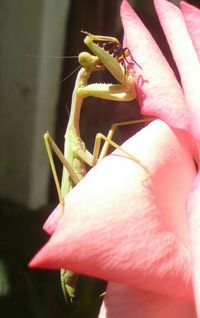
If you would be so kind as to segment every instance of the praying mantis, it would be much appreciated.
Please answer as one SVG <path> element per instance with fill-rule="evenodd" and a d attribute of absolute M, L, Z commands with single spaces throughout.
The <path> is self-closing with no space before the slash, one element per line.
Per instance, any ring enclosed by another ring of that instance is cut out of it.
<path fill-rule="evenodd" d="M 134 78 L 132 74 L 128 72 L 125 65 L 125 61 L 129 63 L 135 63 L 140 67 L 133 59 L 128 49 L 122 47 L 119 41 L 115 38 L 107 36 L 94 35 L 87 32 L 81 31 L 86 35 L 84 42 L 94 55 L 87 52 L 80 53 L 78 57 L 81 67 L 78 73 L 73 91 L 70 114 L 65 136 L 64 151 L 63 155 L 47 131 L 44 136 L 45 143 L 59 198 L 60 207 L 64 212 L 64 198 L 71 189 L 83 178 L 86 173 L 86 165 L 92 167 L 107 154 L 108 148 L 110 145 L 118 149 L 127 157 L 137 163 L 148 172 L 147 168 L 140 160 L 112 141 L 112 137 L 116 128 L 122 125 L 127 125 L 136 122 L 144 122 L 145 120 L 130 121 L 121 123 L 117 123 L 112 125 L 107 136 L 100 133 L 96 135 L 93 153 L 91 153 L 86 149 L 85 145 L 80 136 L 80 132 L 79 125 L 81 108 L 84 100 L 88 96 L 115 101 L 129 101 L 135 99 L 136 95 Z M 66 300 L 68 294 L 71 299 L 74 297 L 77 275 L 65 269 L 61 269 L 61 285 Z M 119 84 L 104 84 L 100 83 L 92 84 L 88 84 L 88 80 L 92 73 L 100 71 L 106 68 L 112 74 Z M 63 170 L 61 186 L 60 186 L 54 163 L 51 149 L 54 151 L 64 166 Z M 104 144 L 100 152 L 100 145 L 102 140 L 104 140 Z M 127 60 L 130 55 L 131 61 Z"/>

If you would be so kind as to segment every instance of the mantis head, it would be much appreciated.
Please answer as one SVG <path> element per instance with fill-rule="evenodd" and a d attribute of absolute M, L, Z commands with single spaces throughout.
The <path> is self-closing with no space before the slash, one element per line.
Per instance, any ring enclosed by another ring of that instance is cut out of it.
<path fill-rule="evenodd" d="M 78 60 L 81 66 L 85 68 L 86 69 L 93 71 L 98 71 L 104 69 L 104 65 L 103 65 L 98 57 L 90 54 L 91 53 L 85 52 L 81 52 L 78 56 Z"/>

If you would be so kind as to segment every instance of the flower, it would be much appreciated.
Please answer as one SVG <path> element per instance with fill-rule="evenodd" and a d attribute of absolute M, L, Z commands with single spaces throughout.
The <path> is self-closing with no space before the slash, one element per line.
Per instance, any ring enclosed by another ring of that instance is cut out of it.
<path fill-rule="evenodd" d="M 147 165 L 151 176 L 137 163 L 125 157 L 118 151 L 104 159 L 94 168 L 85 177 L 68 195 L 65 199 L 65 212 L 49 241 L 31 262 L 31 266 L 47 268 L 67 268 L 74 271 L 101 278 L 140 290 L 150 294 L 155 293 L 161 296 L 177 298 L 184 300 L 185 307 L 191 307 L 190 301 L 193 300 L 192 269 L 188 239 L 185 210 L 185 199 L 196 174 L 195 166 L 191 154 L 194 147 L 193 140 L 188 133 L 178 129 L 172 129 L 163 122 L 156 120 L 150 124 L 125 143 L 123 147 Z"/>
<path fill-rule="evenodd" d="M 196 317 L 195 305 L 200 318 L 200 254 L 198 250 L 200 239 L 200 205 L 198 200 L 200 189 L 200 178 L 194 160 L 198 163 L 199 157 L 199 142 L 198 111 L 199 93 L 197 87 L 200 78 L 198 57 L 199 49 L 197 38 L 200 27 L 196 21 L 200 11 L 185 3 L 181 3 L 181 10 L 165 0 L 155 0 L 155 6 L 163 28 L 167 37 L 181 76 L 182 86 L 178 83 L 173 73 L 156 44 L 142 23 L 131 8 L 126 0 L 123 0 L 121 14 L 125 32 L 125 42 L 133 53 L 134 57 L 142 66 L 143 70 L 136 69 L 136 83 L 138 96 L 143 114 L 153 115 L 163 120 L 155 120 L 121 146 L 127 150 L 148 168 L 149 173 L 139 164 L 126 156 L 118 150 L 98 163 L 65 198 L 64 208 L 65 212 L 59 221 L 54 213 L 50 223 L 51 238 L 30 263 L 30 267 L 53 268 L 66 268 L 76 272 L 98 277 L 109 281 L 107 292 L 99 316 L 103 318 L 143 318 L 148 317 L 159 318 Z M 57 225 L 54 227 L 54 217 Z"/>
<path fill-rule="evenodd" d="M 200 54 L 199 46 L 197 45 L 200 33 L 200 11 L 184 2 L 181 2 L 182 11 L 171 3 L 164 0 L 154 0 L 155 7 L 161 24 L 169 44 L 181 78 L 182 87 L 178 82 L 173 72 L 153 38 L 126 0 L 122 2 L 121 11 L 121 15 L 124 28 L 124 46 L 127 46 L 143 69 L 135 67 L 137 94 L 141 107 L 141 113 L 149 115 L 153 115 L 163 120 L 170 125 L 177 128 L 181 128 L 191 132 L 199 141 L 200 137 L 200 127 L 199 123 L 200 119 L 200 92 L 199 88 L 200 68 L 199 58 Z"/>

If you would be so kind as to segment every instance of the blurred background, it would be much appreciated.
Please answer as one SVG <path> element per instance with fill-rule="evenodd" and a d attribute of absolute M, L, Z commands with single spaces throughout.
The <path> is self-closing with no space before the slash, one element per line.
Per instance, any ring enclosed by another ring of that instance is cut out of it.
<path fill-rule="evenodd" d="M 83 43 L 84 35 L 79 32 L 85 30 L 93 34 L 110 35 L 122 40 L 123 32 L 119 13 L 121 0 L 28 0 L 0 0 L 0 141 L 1 147 L 0 156 L 0 317 L 27 317 L 41 318 L 68 317 L 97 317 L 102 298 L 98 296 L 105 290 L 105 283 L 90 279 L 82 278 L 75 301 L 71 303 L 65 303 L 60 287 L 59 278 L 59 271 L 31 271 L 27 270 L 27 264 L 31 257 L 48 238 L 43 232 L 41 228 L 44 221 L 58 201 L 43 141 L 42 135 L 48 130 L 55 139 L 60 148 L 63 149 L 63 140 L 70 110 L 71 97 L 77 72 L 63 81 L 78 65 L 77 58 L 71 59 L 54 59 L 49 56 L 76 56 L 81 52 L 87 50 Z M 81 135 L 88 148 L 92 150 L 96 133 L 101 132 L 105 134 L 113 122 L 136 119 L 140 118 L 139 108 L 136 102 L 124 103 L 115 103 L 93 98 L 89 98 L 84 101 L 81 117 Z M 151 32 L 163 51 L 173 69 L 177 73 L 167 43 L 166 43 L 150 0 L 131 0 L 130 2 Z M 121 142 L 142 127 L 138 125 L 121 129 L 117 134 L 117 142 Z M 92 77 L 92 82 L 99 82 L 108 80 L 101 74 Z M 187 2 L 200 7 L 199 0 Z M 57 162 L 58 170 L 61 173 L 62 166 Z M 170 2 L 179 4 L 179 0 Z"/>

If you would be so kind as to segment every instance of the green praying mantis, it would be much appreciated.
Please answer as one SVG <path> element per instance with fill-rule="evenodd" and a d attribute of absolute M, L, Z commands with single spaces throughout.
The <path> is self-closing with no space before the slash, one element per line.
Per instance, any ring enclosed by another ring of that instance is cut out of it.
<path fill-rule="evenodd" d="M 135 63 L 140 67 L 132 57 L 128 49 L 122 47 L 119 41 L 115 38 L 107 36 L 94 35 L 87 32 L 82 32 L 86 35 L 84 42 L 94 55 L 87 52 L 83 52 L 79 54 L 78 59 L 81 66 L 77 76 L 73 92 L 69 119 L 65 135 L 64 152 L 64 156 L 53 140 L 48 132 L 44 136 L 45 143 L 51 167 L 57 190 L 61 209 L 64 211 L 64 198 L 71 189 L 83 178 L 86 173 L 86 165 L 93 167 L 100 160 L 106 156 L 108 149 L 110 145 L 118 149 L 127 157 L 140 165 L 148 173 L 148 168 L 138 159 L 114 142 L 112 138 L 115 131 L 118 126 L 126 125 L 148 121 L 150 119 L 144 119 L 113 124 L 110 129 L 107 136 L 100 133 L 96 135 L 93 153 L 89 152 L 86 147 L 80 136 L 80 132 L 79 125 L 81 108 L 85 98 L 90 96 L 115 101 L 128 101 L 132 100 L 136 97 L 134 76 L 127 69 L 125 63 Z M 65 269 L 61 269 L 61 284 L 65 299 L 69 296 L 72 299 L 75 293 L 75 287 L 78 275 Z M 97 72 L 106 69 L 115 77 L 119 84 L 104 84 L 100 83 L 92 84 L 88 84 L 88 80 L 93 72 Z M 63 170 L 61 186 L 59 182 L 54 163 L 52 153 L 52 149 L 63 164 Z M 100 152 L 100 146 L 103 139 L 104 144 Z M 130 56 L 131 61 L 127 60 Z"/>

